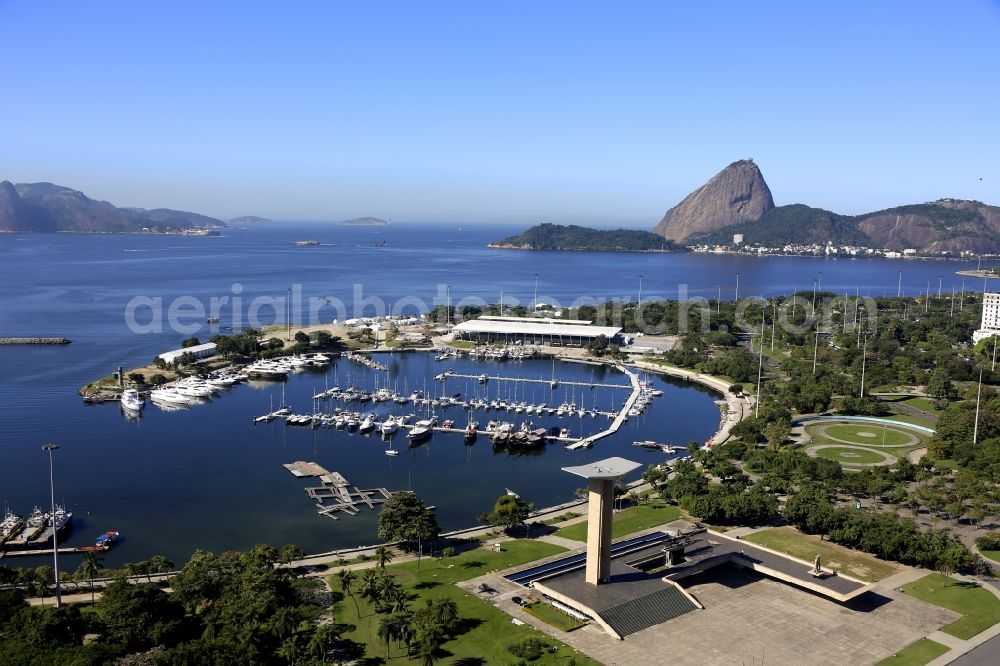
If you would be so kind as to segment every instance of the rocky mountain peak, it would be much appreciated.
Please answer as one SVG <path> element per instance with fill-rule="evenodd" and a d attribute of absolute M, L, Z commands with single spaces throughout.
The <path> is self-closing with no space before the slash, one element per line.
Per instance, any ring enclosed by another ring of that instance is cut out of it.
<path fill-rule="evenodd" d="M 682 241 L 692 236 L 709 233 L 729 226 L 757 221 L 774 206 L 772 195 L 758 167 L 752 159 L 744 159 L 731 164 L 721 171 L 667 212 L 653 231 L 669 240 Z"/>

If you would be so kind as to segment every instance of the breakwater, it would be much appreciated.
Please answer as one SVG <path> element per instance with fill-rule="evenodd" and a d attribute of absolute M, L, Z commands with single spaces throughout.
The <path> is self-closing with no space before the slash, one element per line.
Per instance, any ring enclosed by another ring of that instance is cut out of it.
<path fill-rule="evenodd" d="M 55 345 L 68 344 L 72 341 L 63 337 L 0 337 L 0 345 Z"/>

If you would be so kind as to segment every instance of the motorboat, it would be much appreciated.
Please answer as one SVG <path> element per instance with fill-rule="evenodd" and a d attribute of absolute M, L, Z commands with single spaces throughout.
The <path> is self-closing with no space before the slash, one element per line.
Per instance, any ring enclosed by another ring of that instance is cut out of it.
<path fill-rule="evenodd" d="M 131 412 L 136 413 L 141 412 L 145 404 L 145 400 L 136 389 L 127 389 L 123 391 L 120 401 L 123 408 Z"/>
<path fill-rule="evenodd" d="M 359 430 L 361 433 L 365 433 L 375 429 L 376 426 L 375 415 L 371 413 L 368 413 L 361 422 L 359 426 Z"/>
<path fill-rule="evenodd" d="M 164 388 L 160 389 L 155 389 L 151 391 L 150 396 L 153 400 L 165 403 L 179 405 L 185 405 L 189 404 L 193 401 L 190 396 L 184 395 L 180 393 L 174 388 Z"/>
<path fill-rule="evenodd" d="M 388 416 L 379 427 L 380 432 L 382 435 L 389 436 L 393 435 L 398 430 L 400 425 L 395 416 Z"/>

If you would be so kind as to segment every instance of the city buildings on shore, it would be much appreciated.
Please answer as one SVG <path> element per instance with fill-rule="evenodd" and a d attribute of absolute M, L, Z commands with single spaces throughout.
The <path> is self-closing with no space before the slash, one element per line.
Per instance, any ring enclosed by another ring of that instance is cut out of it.
<path fill-rule="evenodd" d="M 982 311 L 981 324 L 980 328 L 973 333 L 973 341 L 976 343 L 986 338 L 1000 334 L 1000 293 L 990 292 L 985 292 Z"/>

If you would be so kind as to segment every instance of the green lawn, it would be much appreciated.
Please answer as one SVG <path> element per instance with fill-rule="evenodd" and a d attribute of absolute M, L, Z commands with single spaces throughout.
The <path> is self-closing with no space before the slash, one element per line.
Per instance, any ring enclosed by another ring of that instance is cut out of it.
<path fill-rule="evenodd" d="M 572 631 L 585 625 L 585 623 L 575 618 L 547 603 L 543 602 L 537 602 L 525 607 L 526 612 L 551 625 L 563 631 Z"/>
<path fill-rule="evenodd" d="M 564 522 L 583 515 L 582 513 L 570 511 L 557 516 L 540 522 L 542 524 L 547 525 L 551 525 Z M 537 524 L 536 522 L 531 524 Z"/>
<path fill-rule="evenodd" d="M 979 552 L 983 555 L 982 556 L 998 563 L 1000 563 L 1000 550 L 983 550 Z"/>
<path fill-rule="evenodd" d="M 820 449 L 815 452 L 817 456 L 834 460 L 843 464 L 871 464 L 881 462 L 885 460 L 884 456 L 877 452 L 858 447 L 841 446 Z"/>
<path fill-rule="evenodd" d="M 613 518 L 612 537 L 617 538 L 645 529 L 676 520 L 681 517 L 680 511 L 677 507 L 657 501 L 642 505 L 631 507 L 615 513 Z M 587 534 L 587 520 L 561 529 L 555 532 L 556 536 L 585 542 Z"/>
<path fill-rule="evenodd" d="M 419 563 L 411 562 L 388 566 L 387 570 L 411 593 L 411 608 L 419 607 L 428 599 L 445 597 L 453 600 L 466 627 L 465 631 L 443 645 L 442 664 L 455 664 L 464 659 L 467 663 L 516 664 L 520 661 L 505 649 L 510 644 L 533 635 L 555 646 L 558 642 L 527 625 L 519 626 L 512 624 L 510 616 L 453 584 L 493 571 L 528 562 L 562 552 L 562 548 L 547 543 L 528 540 L 515 540 L 502 543 L 504 551 L 497 553 L 481 548 L 440 560 L 425 558 Z M 389 658 L 386 662 L 386 644 L 377 637 L 380 615 L 375 614 L 371 604 L 356 595 L 357 605 L 348 597 L 341 603 L 338 621 L 355 625 L 355 630 L 347 634 L 348 638 L 368 645 L 366 657 L 360 664 L 408 664 L 405 649 L 392 645 Z M 553 666 L 567 663 L 571 657 L 580 665 L 599 666 L 596 662 L 560 643 L 558 653 L 545 655 L 534 664 Z M 335 575 L 328 578 L 332 589 L 340 590 Z"/>
<path fill-rule="evenodd" d="M 875 424 L 864 424 L 842 424 L 825 426 L 825 434 L 831 437 L 859 444 L 867 444 L 879 446 L 903 446 L 912 440 L 910 434 Z"/>
<path fill-rule="evenodd" d="M 873 556 L 846 548 L 812 535 L 806 535 L 790 527 L 779 527 L 764 530 L 742 537 L 747 541 L 761 545 L 811 563 L 819 553 L 823 566 L 861 580 L 873 582 L 895 573 L 897 569 L 894 564 L 878 559 Z"/>
<path fill-rule="evenodd" d="M 930 419 L 911 415 L 898 413 L 894 412 L 890 418 L 893 420 L 904 422 L 931 428 L 935 428 L 936 422 Z"/>
<path fill-rule="evenodd" d="M 923 638 L 906 647 L 895 655 L 879 662 L 874 666 L 922 666 L 947 652 L 949 648 L 927 638 Z"/>
<path fill-rule="evenodd" d="M 941 629 L 961 639 L 968 639 L 1000 621 L 1000 600 L 989 591 L 977 585 L 962 582 L 936 574 L 931 574 L 902 587 L 902 591 L 920 600 L 952 610 L 964 616 Z"/>
<path fill-rule="evenodd" d="M 943 414 L 943 410 L 938 409 L 932 400 L 920 397 L 911 397 L 913 398 L 908 398 L 902 401 L 903 402 L 917 408 L 935 415 L 939 416 Z"/>

